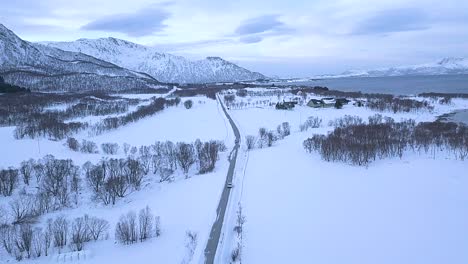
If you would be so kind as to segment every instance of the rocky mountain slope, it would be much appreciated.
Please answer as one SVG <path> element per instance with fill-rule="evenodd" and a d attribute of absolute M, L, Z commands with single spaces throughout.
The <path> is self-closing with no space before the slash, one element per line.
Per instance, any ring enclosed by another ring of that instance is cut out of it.
<path fill-rule="evenodd" d="M 80 53 L 65 51 L 55 48 L 28 42 L 21 39 L 10 30 L 0 23 L 0 74 L 5 80 L 5 82 L 36 90 L 64 90 L 68 91 L 95 90 L 112 90 L 159 87 L 159 83 L 156 79 L 146 74 L 141 73 L 128 70 L 114 64 Z"/>
<path fill-rule="evenodd" d="M 176 83 L 199 83 L 228 82 L 263 79 L 267 77 L 259 73 L 252 72 L 237 65 L 217 57 L 209 57 L 202 60 L 192 61 L 180 56 L 158 52 L 155 48 L 137 44 L 123 40 L 112 38 L 103 38 L 99 39 L 81 39 L 71 42 L 44 42 L 43 44 L 49 47 L 53 47 L 68 51 L 79 52 L 113 63 L 122 67 L 137 71 L 146 73 L 163 82 Z"/>

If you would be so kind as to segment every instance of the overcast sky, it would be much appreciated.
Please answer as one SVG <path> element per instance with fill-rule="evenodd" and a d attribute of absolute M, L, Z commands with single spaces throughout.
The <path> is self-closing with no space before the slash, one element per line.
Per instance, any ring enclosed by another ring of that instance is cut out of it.
<path fill-rule="evenodd" d="M 147 45 L 155 46 L 164 51 L 197 59 L 209 56 L 219 56 L 251 69 L 270 75 L 303 77 L 327 73 L 338 73 L 350 69 L 360 69 L 431 62 L 444 57 L 468 57 L 468 0 L 326 0 L 180 0 L 168 1 L 146 0 L 82 0 L 78 1 L 60 0 L 13 0 L 0 3 L 0 22 L 11 29 L 23 39 L 31 41 L 68 41 L 85 38 L 115 37 Z"/>

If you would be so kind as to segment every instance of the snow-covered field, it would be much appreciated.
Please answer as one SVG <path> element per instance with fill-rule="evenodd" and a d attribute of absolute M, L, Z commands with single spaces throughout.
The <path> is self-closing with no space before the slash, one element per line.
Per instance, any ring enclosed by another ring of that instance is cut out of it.
<path fill-rule="evenodd" d="M 243 230 L 242 263 L 425 263 L 468 263 L 468 211 L 466 207 L 468 200 L 468 163 L 441 152 L 434 156 L 407 151 L 403 157 L 378 160 L 365 167 L 323 161 L 318 153 L 307 153 L 302 146 L 303 141 L 315 134 L 326 134 L 334 129 L 328 123 L 346 115 L 359 116 L 366 122 L 368 117 L 378 113 L 399 121 L 412 118 L 418 122 L 437 120 L 437 116 L 461 109 L 468 109 L 468 100 L 453 99 L 451 104 L 444 105 L 433 102 L 435 110 L 404 113 L 378 112 L 348 104 L 341 109 L 329 108 L 313 108 L 299 104 L 292 110 L 276 110 L 274 104 L 252 102 L 261 101 L 275 102 L 290 99 L 291 95 L 281 97 L 273 96 L 236 98 L 237 102 L 245 101 L 246 107 L 231 107 L 229 113 L 239 128 L 242 138 L 232 189 L 216 259 L 218 263 L 230 263 L 232 249 L 238 240 L 233 230 L 240 201 L 246 220 Z M 186 142 L 216 140 L 225 141 L 228 151 L 221 153 L 214 172 L 198 176 L 193 168 L 187 180 L 180 170 L 176 172 L 175 181 L 159 183 L 159 178 L 151 174 L 144 181 L 140 190 L 132 192 L 112 206 L 90 201 L 91 192 L 84 187 L 78 204 L 70 208 L 40 216 L 37 225 L 43 225 L 48 218 L 63 215 L 70 220 L 85 214 L 105 219 L 110 223 L 109 240 L 87 243 L 83 252 L 72 252 L 67 248 L 61 253 L 54 251 L 50 256 L 22 261 L 26 263 L 113 263 L 117 264 L 138 263 L 202 263 L 204 249 L 209 235 L 228 170 L 228 154 L 234 143 L 233 132 L 217 101 L 201 97 L 182 98 L 180 106 L 172 106 L 139 121 L 96 136 L 86 130 L 73 135 L 78 141 L 89 140 L 98 143 L 118 143 L 121 147 L 117 155 L 87 154 L 72 151 L 65 146 L 65 140 L 32 139 L 14 140 L 13 135 L 14 127 L 0 127 L 0 168 L 15 166 L 30 158 L 39 159 L 50 153 L 57 158 L 69 158 L 79 166 L 88 161 L 96 162 L 102 158 L 124 158 L 122 146 L 125 142 L 135 147 L 153 144 L 158 141 Z M 131 210 L 138 211 L 147 205 L 161 220 L 162 236 L 131 245 L 122 245 L 114 240 L 114 228 L 121 215 Z M 269 148 L 246 150 L 245 136 L 258 134 L 259 127 L 274 130 L 284 122 L 289 122 L 292 133 Z M 198 243 L 192 258 L 187 257 L 186 230 L 198 233 Z M 299 126 L 312 116 L 322 118 L 322 126 L 301 132 Z M 0 264 L 15 261 L 0 249 Z M 95 123 L 106 117 L 88 116 L 80 120 Z M 8 207 L 11 197 L 0 197 L 0 206 Z M 124 95 L 128 98 L 150 99 L 151 95 Z M 190 99 L 194 103 L 192 109 L 185 109 L 183 102 Z M 50 109 L 65 109 L 58 105 Z M 263 88 L 255 91 L 269 91 Z"/>
<path fill-rule="evenodd" d="M 197 139 L 204 141 L 211 140 L 227 140 L 232 131 L 225 122 L 224 117 L 216 101 L 202 97 L 193 97 L 189 98 L 185 98 L 181 101 L 190 100 L 194 102 L 192 109 L 188 110 L 182 105 L 170 107 L 161 112 L 120 128 L 97 136 L 90 134 L 89 130 L 82 131 L 73 137 L 79 140 L 86 139 L 97 143 L 99 147 L 101 143 L 117 143 L 121 145 L 125 143 L 135 146 L 149 145 L 153 144 L 157 141 L 164 141 L 169 140 L 175 142 L 180 141 L 191 142 Z M 15 140 L 13 136 L 14 127 L 0 127 L 0 138 L 1 142 L 0 155 L 0 166 L 6 167 L 11 166 L 16 166 L 21 162 L 30 158 L 38 159 L 48 154 L 53 155 L 58 158 L 72 158 L 76 163 L 81 164 L 89 160 L 98 160 L 103 156 L 99 154 L 86 154 L 74 152 L 68 149 L 65 145 L 65 140 L 59 141 L 54 141 L 44 138 Z M 91 116 L 81 119 L 96 122 L 106 117 L 100 117 Z M 123 155 L 122 147 L 119 154 Z M 129 111 L 135 110 L 133 106 Z M 142 98 L 148 98 L 142 94 Z M 232 144 L 232 142 L 226 142 L 226 144 Z"/>
<path fill-rule="evenodd" d="M 40 216 L 37 225 L 43 225 L 48 218 L 64 215 L 71 220 L 86 214 L 108 220 L 110 228 L 108 240 L 87 243 L 83 252 L 71 252 L 67 247 L 62 253 L 54 252 L 49 256 L 30 260 L 23 260 L 24 263 L 61 263 L 65 262 L 80 263 L 154 263 L 178 263 L 189 262 L 186 244 L 186 231 L 198 233 L 198 242 L 192 261 L 200 259 L 213 222 L 216 217 L 216 209 L 226 176 L 228 164 L 227 152 L 222 152 L 213 172 L 201 175 L 197 175 L 194 169 L 187 180 L 177 171 L 174 182 L 159 182 L 159 177 L 150 175 L 144 182 L 140 191 L 136 191 L 119 200 L 114 206 L 91 201 L 85 182 L 78 206 Z M 154 115 L 98 136 L 91 136 L 87 130 L 74 135 L 78 140 L 91 140 L 99 145 L 106 142 L 117 143 L 121 146 L 118 155 L 92 154 L 86 154 L 69 150 L 65 145 L 65 140 L 54 141 L 43 138 L 16 140 L 13 136 L 14 127 L 0 127 L 0 168 L 6 168 L 10 166 L 18 166 L 21 162 L 30 158 L 38 159 L 50 154 L 62 159 L 69 158 L 78 166 L 88 161 L 96 162 L 104 157 L 111 158 L 125 157 L 122 148 L 123 143 L 139 146 L 153 144 L 157 141 L 192 142 L 199 138 L 203 141 L 216 140 L 225 141 L 229 149 L 234 143 L 232 131 L 220 109 L 217 101 L 203 97 L 182 98 L 182 105 L 169 107 Z M 121 215 L 132 210 L 136 212 L 147 206 L 150 208 L 154 215 L 160 216 L 161 221 L 162 235 L 145 242 L 127 246 L 115 242 L 114 235 L 115 226 Z M 7 255 L 2 249 L 0 253 L 0 263 L 14 262 L 13 258 Z M 8 209 L 11 197 L 1 197 L 0 205 Z M 192 109 L 185 109 L 183 102 L 190 99 L 194 103 Z M 129 95 L 126 97 L 148 99 L 147 95 Z M 106 117 L 86 117 L 95 121 Z M 128 111 L 134 111 L 134 107 Z"/>
<path fill-rule="evenodd" d="M 238 192 L 231 204 L 231 218 L 235 218 L 237 202 L 241 202 L 246 219 L 243 236 L 242 263 L 381 263 L 468 263 L 468 211 L 466 207 L 468 200 L 468 162 L 440 153 L 435 156 L 407 152 L 402 159 L 397 158 L 378 160 L 367 167 L 361 167 L 335 162 L 326 162 L 316 153 L 306 153 L 302 146 L 304 140 L 316 133 L 325 133 L 334 129 L 328 126 L 329 121 L 347 115 L 357 115 L 365 120 L 376 112 L 348 105 L 340 110 L 329 108 L 314 109 L 306 106 L 296 106 L 294 110 L 276 110 L 272 107 L 259 107 L 230 110 L 231 115 L 238 125 L 243 135 L 257 135 L 260 126 L 272 130 L 283 122 L 290 122 L 292 134 L 284 139 L 276 142 L 272 148 L 254 149 L 241 155 L 240 162 L 246 166 L 238 169 L 236 173 Z M 467 107 L 468 101 L 459 99 L 449 106 L 436 104 L 433 112 L 424 111 L 406 114 L 385 112 L 380 114 L 392 117 L 397 121 L 410 118 L 420 121 L 434 121 L 438 115 Z M 316 116 L 323 119 L 322 127 L 299 133 L 299 124 L 310 116 Z M 221 262 L 228 262 L 233 247 L 224 247 Z M 235 220 L 231 219 L 231 225 L 235 225 Z"/>

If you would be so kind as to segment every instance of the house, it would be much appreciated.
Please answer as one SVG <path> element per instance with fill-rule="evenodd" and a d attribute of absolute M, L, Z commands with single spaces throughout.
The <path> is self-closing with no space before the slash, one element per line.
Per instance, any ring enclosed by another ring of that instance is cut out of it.
<path fill-rule="evenodd" d="M 307 106 L 315 108 L 328 107 L 334 107 L 337 102 L 340 105 L 345 105 L 349 103 L 350 101 L 349 99 L 343 98 L 336 99 L 331 97 L 326 97 L 328 98 L 316 99 L 311 99 L 307 104 Z"/>
<path fill-rule="evenodd" d="M 315 99 L 311 99 L 307 104 L 307 106 L 311 107 L 316 108 L 324 107 L 325 106 L 325 102 L 322 100 Z"/>

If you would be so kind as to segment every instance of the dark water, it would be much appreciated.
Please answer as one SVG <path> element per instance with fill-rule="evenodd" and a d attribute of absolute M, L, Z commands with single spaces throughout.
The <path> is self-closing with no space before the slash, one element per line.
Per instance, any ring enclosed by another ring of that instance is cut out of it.
<path fill-rule="evenodd" d="M 324 79 L 304 82 L 290 83 L 286 83 L 290 85 L 300 85 L 325 86 L 331 89 L 343 91 L 360 91 L 364 93 L 382 93 L 398 95 L 414 95 L 426 92 L 455 93 L 468 93 L 468 75 L 442 75 L 440 76 L 412 76 L 390 77 L 372 77 L 364 78 L 360 77 L 348 78 Z"/>

